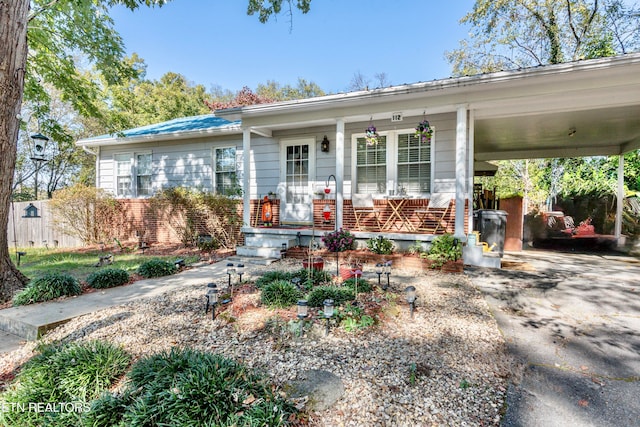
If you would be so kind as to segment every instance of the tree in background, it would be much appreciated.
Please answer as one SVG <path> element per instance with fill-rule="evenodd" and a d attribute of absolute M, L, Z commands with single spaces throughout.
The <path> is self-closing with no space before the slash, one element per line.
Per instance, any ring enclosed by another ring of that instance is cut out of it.
<path fill-rule="evenodd" d="M 266 99 L 270 99 L 274 101 L 283 101 L 310 98 L 325 95 L 325 93 L 316 83 L 300 78 L 299 79 L 296 87 L 287 84 L 283 86 L 274 81 L 268 80 L 266 84 L 258 84 L 256 91 L 256 95 L 261 98 Z"/>

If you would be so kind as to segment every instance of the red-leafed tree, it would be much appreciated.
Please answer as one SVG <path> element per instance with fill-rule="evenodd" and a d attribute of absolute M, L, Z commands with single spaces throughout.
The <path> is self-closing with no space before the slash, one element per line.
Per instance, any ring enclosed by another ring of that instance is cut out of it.
<path fill-rule="evenodd" d="M 262 97 L 254 93 L 250 88 L 245 86 L 239 91 L 237 93 L 234 99 L 230 101 L 211 101 L 205 100 L 205 103 L 212 111 L 237 107 L 251 105 L 274 102 L 271 98 Z"/>

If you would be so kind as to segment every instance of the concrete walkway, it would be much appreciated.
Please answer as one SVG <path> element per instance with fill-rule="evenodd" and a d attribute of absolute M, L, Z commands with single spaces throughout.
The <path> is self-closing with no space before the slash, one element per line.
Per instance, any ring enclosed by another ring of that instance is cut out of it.
<path fill-rule="evenodd" d="M 35 340 L 49 329 L 66 322 L 78 316 L 145 297 L 152 297 L 185 286 L 203 284 L 203 297 L 206 290 L 206 284 L 220 278 L 227 278 L 226 265 L 230 260 L 225 260 L 212 264 L 201 264 L 194 268 L 190 268 L 174 275 L 159 278 L 140 280 L 130 285 L 107 289 L 60 300 L 11 308 L 0 310 L 0 353 L 12 351 L 19 347 L 25 340 Z M 244 262 L 247 274 L 261 266 Z"/>
<path fill-rule="evenodd" d="M 509 390 L 502 426 L 640 426 L 640 261 L 636 258 L 601 254 L 564 253 L 534 250 L 507 254 L 504 259 L 507 269 L 498 270 L 469 268 L 467 272 L 484 293 L 511 352 L 525 365 L 523 374 Z"/>

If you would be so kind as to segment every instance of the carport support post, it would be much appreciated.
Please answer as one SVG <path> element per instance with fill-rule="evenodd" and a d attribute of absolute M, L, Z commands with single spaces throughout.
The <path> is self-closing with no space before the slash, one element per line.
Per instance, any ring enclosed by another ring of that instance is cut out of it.
<path fill-rule="evenodd" d="M 466 180 L 467 170 L 467 145 L 468 141 L 467 122 L 467 106 L 458 106 L 457 111 L 456 141 L 455 162 L 455 226 L 454 235 L 463 241 L 466 241 L 466 236 L 464 231 L 465 217 L 465 210 L 466 194 L 465 189 L 467 184 Z"/>
<path fill-rule="evenodd" d="M 620 245 L 621 243 L 621 231 L 623 210 L 624 196 L 624 155 L 620 153 L 618 161 L 618 176 L 617 199 L 616 207 L 615 228 L 615 236 L 617 240 L 617 244 Z"/>

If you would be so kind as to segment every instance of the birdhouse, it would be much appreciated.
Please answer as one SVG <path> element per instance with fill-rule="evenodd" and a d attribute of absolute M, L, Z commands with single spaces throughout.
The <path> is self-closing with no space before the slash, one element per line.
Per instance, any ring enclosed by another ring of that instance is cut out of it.
<path fill-rule="evenodd" d="M 39 217 L 38 210 L 38 208 L 31 203 L 24 209 L 25 213 L 23 216 L 25 218 L 34 218 Z"/>

